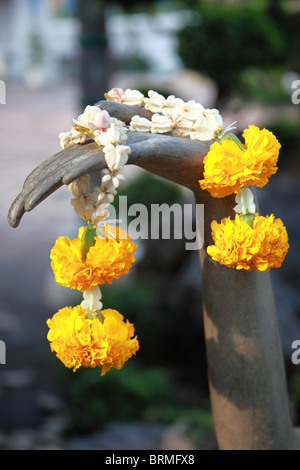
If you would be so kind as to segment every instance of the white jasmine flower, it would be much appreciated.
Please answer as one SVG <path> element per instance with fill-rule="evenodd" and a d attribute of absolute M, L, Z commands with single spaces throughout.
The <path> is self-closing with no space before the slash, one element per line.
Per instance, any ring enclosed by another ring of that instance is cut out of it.
<path fill-rule="evenodd" d="M 181 116 L 174 122 L 173 120 L 173 123 L 175 126 L 172 132 L 172 135 L 180 137 L 186 137 L 190 135 L 192 129 L 193 123 L 193 121 L 186 119 Z"/>
<path fill-rule="evenodd" d="M 103 176 L 106 175 L 110 175 L 111 172 L 110 171 L 108 168 L 103 168 L 101 171 L 101 172 Z"/>
<path fill-rule="evenodd" d="M 205 110 L 205 109 L 201 104 L 194 101 L 195 100 L 191 100 L 184 104 L 183 114 L 182 112 L 181 117 L 189 120 L 195 122 L 202 116 Z"/>
<path fill-rule="evenodd" d="M 107 144 L 103 149 L 105 160 L 108 167 L 111 171 L 113 169 L 116 163 L 117 155 L 116 157 L 117 150 L 116 150 L 118 146 L 116 146 L 112 144 Z"/>
<path fill-rule="evenodd" d="M 116 118 L 112 117 L 111 118 L 111 124 L 113 124 L 118 127 L 122 127 L 121 128 L 126 126 L 126 124 L 122 121 Z"/>
<path fill-rule="evenodd" d="M 215 132 L 220 133 L 223 129 L 223 120 L 218 110 L 216 109 L 207 109 L 203 112 L 207 120 L 207 124 L 209 128 L 214 129 L 215 129 Z"/>
<path fill-rule="evenodd" d="M 118 180 L 117 176 L 114 176 L 112 179 L 112 181 L 114 185 L 115 188 L 118 188 L 120 183 L 119 178 Z"/>
<path fill-rule="evenodd" d="M 123 182 L 125 181 L 125 176 L 122 174 L 119 173 L 119 171 L 116 175 L 116 176 L 121 184 Z"/>
<path fill-rule="evenodd" d="M 102 178 L 101 189 L 102 192 L 110 193 L 114 195 L 116 195 L 116 192 L 115 187 L 112 180 L 113 178 L 112 174 L 108 175 L 106 175 Z"/>
<path fill-rule="evenodd" d="M 96 207 L 99 195 L 102 190 L 101 186 L 95 186 L 93 189 L 92 193 L 87 196 L 86 200 L 88 205 L 95 207 Z"/>
<path fill-rule="evenodd" d="M 73 120 L 76 125 L 89 129 L 93 131 L 98 130 L 106 130 L 110 125 L 110 116 L 107 111 L 103 110 L 96 106 L 92 106 L 88 105 L 85 109 L 83 113 L 78 118 L 78 120 Z"/>
<path fill-rule="evenodd" d="M 114 170 L 118 171 L 126 165 L 128 161 L 128 157 L 131 151 L 129 147 L 127 146 L 122 145 L 118 145 L 116 151 L 117 149 L 117 157 L 115 165 L 113 169 Z"/>
<path fill-rule="evenodd" d="M 173 128 L 174 127 L 173 123 L 171 119 L 163 115 L 158 114 L 154 114 L 152 117 L 151 124 L 151 132 L 154 133 L 165 133 L 170 132 Z"/>
<path fill-rule="evenodd" d="M 87 136 L 84 134 L 76 130 L 74 126 L 73 126 L 69 132 L 65 133 L 63 132 L 59 134 L 60 144 L 61 148 L 64 149 L 71 146 L 72 145 L 79 144 L 83 144 L 86 142 Z"/>
<path fill-rule="evenodd" d="M 163 106 L 162 112 L 166 117 L 170 118 L 181 115 L 184 109 L 185 104 L 183 100 L 179 98 L 177 98 L 173 95 L 171 95 L 165 100 L 164 104 L 164 108 Z"/>
<path fill-rule="evenodd" d="M 124 181 L 125 179 L 124 175 L 120 174 L 118 171 L 114 171 L 109 175 L 105 175 L 102 179 L 102 183 L 101 187 L 102 191 L 108 194 L 112 194 L 114 197 L 117 193 L 116 188 L 118 188 L 120 183 Z"/>
<path fill-rule="evenodd" d="M 71 204 L 74 208 L 75 212 L 81 217 L 86 220 L 91 220 L 89 221 L 93 222 L 93 213 L 95 209 L 96 205 L 95 197 L 90 195 L 87 197 L 81 196 L 77 198 L 75 198 L 71 200 Z"/>
<path fill-rule="evenodd" d="M 238 204 L 234 207 L 234 211 L 238 213 L 239 214 L 255 214 L 256 208 L 256 206 L 254 202 L 254 196 L 249 187 L 246 188 L 243 188 L 241 192 L 236 195 L 235 200 L 235 202 Z"/>
<path fill-rule="evenodd" d="M 117 125 L 113 124 L 104 132 L 100 131 L 96 131 L 95 134 L 95 142 L 99 144 L 97 145 L 105 146 L 111 144 L 115 144 L 113 145 L 126 143 L 127 139 L 127 135 L 128 129 L 125 127 L 115 126 Z"/>
<path fill-rule="evenodd" d="M 108 193 L 101 191 L 98 197 L 98 207 L 104 205 L 108 204 L 109 205 L 105 207 L 108 207 L 114 200 L 114 195 L 110 193 Z"/>
<path fill-rule="evenodd" d="M 97 286 L 92 290 L 87 290 L 83 293 L 83 297 L 84 299 L 81 303 L 81 307 L 86 310 L 88 310 L 91 312 L 102 309 L 103 305 L 100 301 L 102 297 L 102 295 L 99 286 Z"/>
<path fill-rule="evenodd" d="M 144 103 L 144 95 L 140 92 L 137 90 L 126 89 L 124 93 L 124 95 L 122 95 L 122 102 L 125 104 L 133 106 L 142 106 Z"/>
<path fill-rule="evenodd" d="M 82 195 L 71 200 L 71 205 L 73 206 L 76 213 L 86 220 L 90 220 L 93 224 L 93 214 L 98 204 L 98 197 L 101 190 L 101 186 L 95 186 L 92 193 L 86 196 Z"/>
<path fill-rule="evenodd" d="M 65 149 L 71 145 L 70 132 L 64 133 L 66 132 L 61 132 L 58 137 L 59 137 L 61 149 Z"/>
<path fill-rule="evenodd" d="M 111 203 L 107 196 L 106 198 L 102 200 L 100 204 L 98 204 L 96 208 L 96 213 L 94 214 L 93 212 L 93 217 L 98 217 L 98 215 L 99 211 L 103 211 L 108 208 L 111 204 Z M 97 213 L 98 208 L 99 210 Z"/>
<path fill-rule="evenodd" d="M 211 110 L 207 109 L 199 119 L 194 123 L 190 137 L 192 140 L 196 140 L 205 141 L 214 140 L 217 136 L 223 129 L 223 122 L 218 110 L 214 109 Z"/>
<path fill-rule="evenodd" d="M 90 195 L 86 198 L 85 199 L 85 205 L 84 205 L 87 216 L 88 220 L 91 216 L 90 211 L 93 212 L 95 208 L 95 203 L 94 198 L 90 197 L 92 196 Z"/>
<path fill-rule="evenodd" d="M 67 186 L 72 195 L 76 197 L 85 196 L 85 198 L 88 194 L 89 188 L 89 179 L 90 179 L 89 175 L 82 175 Z"/>
<path fill-rule="evenodd" d="M 154 113 L 161 113 L 163 108 L 166 101 L 165 97 L 162 95 L 152 90 L 149 90 L 148 93 L 149 98 L 145 98 L 145 109 L 150 111 Z"/>
<path fill-rule="evenodd" d="M 101 189 L 103 185 L 111 181 L 112 177 L 112 175 L 110 171 L 109 173 L 107 173 L 103 176 L 102 181 L 102 182 Z"/>
<path fill-rule="evenodd" d="M 106 162 L 108 167 L 111 171 L 115 171 L 120 169 L 121 168 L 127 163 L 128 159 L 128 154 L 130 153 L 130 149 L 128 146 L 120 145 L 115 146 L 111 144 L 109 144 L 103 148 L 103 150 Z"/>
<path fill-rule="evenodd" d="M 151 125 L 151 121 L 150 121 L 146 118 L 136 115 L 132 117 L 130 124 L 129 131 L 146 132 L 150 132 Z"/>
<path fill-rule="evenodd" d="M 85 198 L 84 196 L 79 196 L 81 197 L 78 197 L 71 199 L 71 204 L 74 208 L 75 212 L 81 217 L 85 219 L 86 219 Z"/>
<path fill-rule="evenodd" d="M 114 88 L 104 95 L 106 99 L 106 100 L 115 102 L 122 103 L 123 101 L 122 97 L 123 99 L 124 91 L 120 88 Z"/>
<path fill-rule="evenodd" d="M 190 137 L 192 140 L 207 141 L 215 140 L 216 136 L 215 132 L 212 131 L 206 128 L 204 124 L 204 126 L 198 125 L 198 126 L 197 130 L 193 130 L 190 134 Z"/>
<path fill-rule="evenodd" d="M 93 213 L 91 219 L 93 224 L 95 224 L 105 220 L 109 215 L 109 211 L 101 206 L 98 206 Z M 99 236 L 98 229 L 97 231 L 97 235 Z M 102 236 L 101 238 L 103 238 Z"/>
<path fill-rule="evenodd" d="M 113 185 L 114 183 L 115 188 L 118 188 L 120 184 L 121 183 L 125 180 L 125 176 L 121 174 L 118 172 L 119 173 L 115 173 L 112 179 Z"/>

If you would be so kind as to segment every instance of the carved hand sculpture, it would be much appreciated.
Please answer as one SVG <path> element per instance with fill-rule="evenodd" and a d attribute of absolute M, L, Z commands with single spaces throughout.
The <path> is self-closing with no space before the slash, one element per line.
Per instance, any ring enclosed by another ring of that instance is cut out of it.
<path fill-rule="evenodd" d="M 279 450 L 300 448 L 291 422 L 283 358 L 269 273 L 240 271 L 217 264 L 206 254 L 206 246 L 212 243 L 210 225 L 213 219 L 219 220 L 233 214 L 234 196 L 219 199 L 213 198 L 206 191 L 202 191 L 198 182 L 203 177 L 203 159 L 209 149 L 209 144 L 166 135 L 129 132 L 127 144 L 131 150 L 128 163 L 137 165 L 158 175 L 189 188 L 194 192 L 197 203 L 204 204 L 204 246 L 200 251 L 202 278 L 204 321 L 209 377 L 210 394 L 216 435 L 220 449 L 235 450 Z M 22 190 L 13 203 L 8 214 L 9 225 L 17 227 L 24 213 L 31 210 L 63 184 L 69 184 L 81 175 L 106 167 L 103 153 L 96 143 L 92 142 L 84 145 L 74 145 L 56 154 L 37 167 L 26 179 Z M 108 111 L 110 115 L 128 123 L 133 115 L 139 114 L 149 118 L 151 113 L 141 108 L 101 100 L 97 105 Z"/>

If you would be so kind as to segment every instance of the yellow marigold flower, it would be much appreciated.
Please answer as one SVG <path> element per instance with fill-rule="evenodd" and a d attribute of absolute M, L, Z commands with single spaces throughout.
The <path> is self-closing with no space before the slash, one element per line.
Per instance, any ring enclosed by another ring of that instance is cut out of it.
<path fill-rule="evenodd" d="M 113 279 L 117 279 L 123 275 L 128 273 L 131 266 L 135 260 L 133 253 L 137 247 L 131 240 L 127 232 L 122 230 L 118 227 L 106 225 L 106 229 L 114 233 L 115 239 L 110 235 L 106 238 L 95 237 L 95 245 L 90 247 L 85 260 L 82 256 L 81 247 L 81 240 L 85 227 L 79 228 L 78 238 L 71 240 L 67 237 L 59 237 L 56 242 L 50 253 L 51 264 L 55 277 L 56 282 L 60 285 L 83 291 L 94 288 L 97 284 L 111 283 Z"/>
<path fill-rule="evenodd" d="M 216 261 L 224 265 L 238 269 L 268 271 L 272 268 L 277 268 L 281 266 L 289 247 L 287 231 L 280 219 L 275 219 L 274 215 L 265 217 L 261 216 L 256 216 L 252 228 L 236 214 L 234 221 L 229 218 L 222 219 L 220 224 L 213 220 L 211 226 L 214 245 L 208 246 L 207 251 L 210 256 Z"/>
<path fill-rule="evenodd" d="M 277 164 L 280 149 L 281 145 L 273 133 L 266 129 L 261 130 L 257 127 L 250 124 L 249 128 L 244 130 L 243 135 L 245 142 L 245 147 L 250 154 L 253 160 L 254 181 L 247 184 L 249 185 L 254 184 L 259 187 L 263 187 L 271 176 L 276 173 L 278 169 Z M 242 185 L 246 187 L 246 184 Z"/>
<path fill-rule="evenodd" d="M 272 268 L 279 268 L 281 265 L 286 255 L 289 248 L 288 237 L 287 231 L 281 219 L 275 219 L 273 213 L 271 216 L 254 218 L 253 228 L 256 234 L 255 236 L 260 240 L 260 249 L 253 259 L 253 263 L 254 269 L 262 271 L 268 271 Z"/>
<path fill-rule="evenodd" d="M 229 217 L 221 220 L 220 225 L 214 220 L 211 225 L 213 239 L 215 244 L 207 247 L 208 254 L 216 261 L 229 267 L 234 267 L 238 269 L 252 270 L 251 261 L 253 256 L 259 249 L 259 241 L 253 237 L 253 229 L 239 218 L 238 214 L 233 221 Z"/>
<path fill-rule="evenodd" d="M 213 143 L 204 159 L 204 179 L 199 181 L 201 188 L 208 191 L 214 197 L 224 197 L 234 193 L 240 192 L 242 187 L 250 185 L 255 185 L 262 188 L 268 181 L 269 177 L 275 173 L 278 168 L 276 166 L 281 145 L 273 134 L 266 129 L 261 130 L 254 125 L 250 125 L 248 129 L 244 130 L 243 136 L 245 140 L 245 150 L 234 141 L 229 139 Z"/>
<path fill-rule="evenodd" d="M 82 309 L 80 305 L 73 308 L 69 306 L 59 310 L 47 323 L 49 330 L 47 338 L 50 341 L 51 351 L 55 351 L 58 358 L 63 362 L 66 367 L 71 368 L 75 371 L 81 366 L 86 367 L 102 367 L 101 375 L 103 375 L 113 367 L 117 369 L 121 369 L 126 361 L 136 353 L 139 348 L 137 337 L 134 337 L 134 326 L 127 320 L 125 324 L 124 318 L 118 311 L 110 309 L 102 310 L 99 315 L 101 319 L 96 317 L 92 319 L 88 318 L 87 311 Z"/>

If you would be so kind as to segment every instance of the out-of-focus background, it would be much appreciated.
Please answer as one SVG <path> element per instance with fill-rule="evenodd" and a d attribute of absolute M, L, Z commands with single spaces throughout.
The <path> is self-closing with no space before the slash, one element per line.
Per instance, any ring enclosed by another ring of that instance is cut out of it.
<path fill-rule="evenodd" d="M 140 351 L 119 371 L 112 370 L 103 378 L 97 369 L 84 369 L 74 373 L 66 369 L 49 349 L 46 321 L 60 308 L 80 302 L 77 292 L 56 285 L 50 266 L 49 253 L 58 235 L 74 237 L 81 222 L 70 206 L 70 193 L 63 187 L 24 217 L 18 229 L 8 227 L 6 216 L 10 204 L 21 188 L 26 175 L 43 160 L 60 150 L 58 138 L 59 132 L 68 130 L 85 105 L 95 103 L 112 87 L 139 89 L 144 92 L 151 88 L 167 96 L 173 94 L 186 100 L 193 99 L 210 108 L 219 107 L 226 126 L 236 120 L 239 134 L 251 123 L 272 130 L 282 144 L 278 172 L 259 193 L 260 213 L 273 213 L 284 220 L 290 239 L 290 249 L 282 268 L 272 272 L 272 277 L 287 373 L 292 414 L 295 424 L 300 425 L 300 366 L 291 362 L 291 343 L 300 338 L 300 219 L 299 215 L 300 141 L 299 105 L 292 103 L 293 84 L 300 79 L 300 0 L 274 0 L 256 1 L 238 0 L 142 1 L 0 0 L 0 79 L 6 83 L 6 99 L 0 103 L 0 234 L 0 339 L 6 343 L 6 364 L 0 364 L 0 449 L 216 449 L 208 393 L 201 307 L 201 277 L 197 251 L 185 251 L 185 240 L 138 240 L 137 260 L 129 275 L 102 289 L 104 307 L 116 308 L 134 324 L 140 341 Z M 192 195 L 181 188 L 129 166 L 126 170 L 127 180 L 120 193 L 128 196 L 128 203 L 192 203 Z"/>

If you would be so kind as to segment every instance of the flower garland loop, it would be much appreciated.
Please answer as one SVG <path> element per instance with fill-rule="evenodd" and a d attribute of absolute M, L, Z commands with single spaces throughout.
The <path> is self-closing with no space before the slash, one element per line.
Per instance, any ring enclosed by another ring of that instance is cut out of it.
<path fill-rule="evenodd" d="M 229 127 L 224 130 L 222 117 L 217 109 L 207 109 L 193 100 L 186 102 L 172 95 L 166 98 L 151 89 L 146 97 L 137 90 L 114 88 L 105 95 L 107 100 L 132 106 L 143 107 L 152 113 L 151 120 L 137 115 L 133 116 L 128 126 L 96 106 L 87 106 L 82 114 L 74 121 L 70 131 L 58 134 L 63 149 L 76 144 L 84 144 L 88 138 L 94 140 L 103 151 L 107 167 L 101 173 L 101 183 L 90 192 L 89 176 L 84 174 L 67 186 L 72 196 L 71 203 L 76 213 L 88 224 L 79 229 L 78 237 L 72 240 L 67 237 L 59 237 L 51 251 L 51 264 L 57 284 L 84 292 L 81 305 L 60 309 L 47 323 L 49 328 L 48 337 L 51 347 L 65 366 L 76 370 L 80 367 L 102 367 L 101 376 L 112 368 L 120 369 L 129 358 L 137 352 L 139 344 L 134 332 L 134 326 L 114 309 L 102 310 L 100 285 L 111 282 L 128 273 L 135 260 L 133 254 L 137 247 L 132 242 L 127 232 L 107 220 L 110 206 L 113 202 L 119 186 L 125 178 L 120 172 L 128 160 L 130 149 L 126 144 L 128 132 L 166 133 L 199 141 L 214 141 L 205 157 L 203 178 L 199 182 L 201 189 L 209 192 L 212 197 L 222 198 L 236 193 L 235 219 L 226 218 L 218 222 L 214 220 L 211 224 L 213 244 L 207 248 L 208 255 L 215 261 L 230 268 L 265 271 L 280 267 L 289 248 L 287 231 L 282 222 L 273 215 L 264 217 L 257 213 L 253 194 L 249 186 L 263 187 L 276 172 L 280 144 L 272 132 L 252 125 L 243 131 L 244 145 L 233 133 L 227 133 L 235 127 Z"/>
<path fill-rule="evenodd" d="M 137 247 L 131 240 L 127 232 L 106 220 L 109 215 L 109 207 L 113 202 L 119 186 L 126 178 L 119 172 L 127 162 L 130 149 L 126 144 L 128 129 L 122 121 L 111 117 L 106 111 L 102 111 L 96 106 L 87 106 L 83 112 L 74 123 L 70 131 L 59 135 L 61 147 L 66 148 L 72 145 L 85 143 L 87 138 L 91 138 L 102 148 L 107 166 L 101 173 L 101 183 L 90 192 L 89 175 L 83 175 L 67 186 L 72 195 L 71 204 L 78 215 L 87 222 L 87 226 L 80 227 L 77 238 L 71 240 L 67 237 L 58 237 L 50 253 L 51 265 L 57 284 L 84 292 L 83 299 L 80 305 L 59 310 L 47 323 L 49 328 L 48 339 L 51 345 L 51 349 L 64 364 L 75 371 L 80 367 L 102 367 L 102 376 L 112 368 L 120 369 L 129 358 L 136 353 L 139 348 L 138 338 L 134 336 L 134 326 L 124 319 L 120 313 L 112 309 L 102 310 L 101 293 L 99 286 L 113 281 L 128 273 L 135 259 L 133 255 Z"/>

